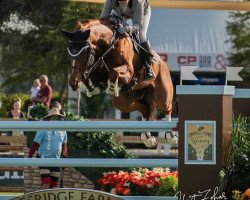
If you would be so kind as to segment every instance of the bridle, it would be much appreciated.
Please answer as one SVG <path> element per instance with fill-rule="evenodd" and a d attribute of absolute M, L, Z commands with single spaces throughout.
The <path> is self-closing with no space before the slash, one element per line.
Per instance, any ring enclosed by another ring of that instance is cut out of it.
<path fill-rule="evenodd" d="M 112 41 L 108 49 L 97 59 L 95 58 L 96 52 L 90 47 L 90 43 L 89 39 L 85 41 L 70 41 L 70 44 L 68 48 L 67 49 L 69 56 L 73 59 L 72 61 L 71 70 L 74 69 L 82 70 L 84 68 L 76 66 L 75 63 L 76 59 L 78 59 L 81 55 L 86 54 L 87 57 L 86 62 L 83 62 L 83 66 L 86 66 L 83 72 L 82 78 L 85 79 L 87 79 L 90 75 L 96 68 L 98 66 L 104 66 L 108 72 L 110 70 L 104 60 L 104 59 L 107 55 L 114 47 L 114 46 L 119 39 L 119 37 L 117 38 L 115 38 L 115 34 L 116 36 L 115 32 L 111 41 Z M 71 50 L 71 44 L 72 46 L 72 47 L 76 46 L 83 47 L 79 49 L 77 52 L 77 47 L 75 51 L 73 47 Z"/>
<path fill-rule="evenodd" d="M 85 41 L 70 41 L 69 46 L 67 49 L 67 51 L 69 55 L 73 60 L 72 61 L 71 69 L 82 69 L 82 67 L 77 67 L 75 64 L 76 59 L 78 59 L 82 54 L 86 54 L 87 59 L 86 62 L 83 62 L 83 66 L 85 66 L 88 68 L 94 63 L 95 59 L 95 52 L 90 46 L 90 44 L 89 39 Z M 76 48 L 78 47 L 82 47 L 80 49 Z"/>

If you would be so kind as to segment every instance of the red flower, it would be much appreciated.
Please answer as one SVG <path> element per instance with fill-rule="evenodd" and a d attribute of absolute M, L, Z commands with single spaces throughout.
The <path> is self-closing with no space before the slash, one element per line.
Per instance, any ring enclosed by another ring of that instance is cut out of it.
<path fill-rule="evenodd" d="M 157 168 L 152 170 L 144 169 L 140 169 L 137 171 L 133 171 L 129 173 L 127 172 L 122 171 L 118 172 L 113 172 L 105 173 L 102 178 L 101 177 L 98 181 L 101 186 L 101 190 L 103 190 L 107 192 L 115 191 L 116 194 L 121 195 L 129 195 L 133 194 L 140 195 L 150 194 L 150 188 L 154 188 L 158 187 L 162 184 L 161 180 L 169 176 L 173 176 L 177 178 L 178 180 L 178 171 L 169 172 L 169 170 L 164 170 L 161 168 Z"/>

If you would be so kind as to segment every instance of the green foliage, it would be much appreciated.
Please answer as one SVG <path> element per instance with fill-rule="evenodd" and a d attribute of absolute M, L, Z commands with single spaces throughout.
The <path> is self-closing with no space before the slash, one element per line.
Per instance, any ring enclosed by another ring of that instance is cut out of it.
<path fill-rule="evenodd" d="M 70 142 L 69 144 L 71 149 L 73 150 L 71 156 L 75 157 L 79 157 L 81 153 L 77 150 L 82 149 L 88 150 L 87 151 L 87 156 L 85 153 L 84 157 L 91 157 L 112 158 L 132 158 L 133 156 L 127 153 L 127 152 L 124 146 L 119 145 L 116 141 L 114 137 L 114 134 L 109 132 L 87 132 L 82 133 L 75 133 L 70 136 Z"/>
<path fill-rule="evenodd" d="M 171 175 L 161 179 L 162 183 L 162 184 L 159 188 L 156 194 L 158 196 L 174 196 L 178 191 L 178 181 L 177 177 Z"/>
<path fill-rule="evenodd" d="M 237 190 L 244 191 L 249 187 L 250 183 L 250 161 L 249 163 L 250 157 L 250 118 L 244 117 L 239 116 L 238 119 L 235 120 L 233 129 L 232 140 L 232 144 L 233 146 L 231 158 L 226 168 L 221 173 L 222 180 L 221 183 L 222 190 L 226 191 L 231 190 Z"/>
<path fill-rule="evenodd" d="M 250 80 L 250 56 L 249 58 L 250 50 L 250 22 L 249 24 L 250 16 L 250 12 L 232 12 L 230 16 L 232 20 L 230 20 L 227 24 L 227 31 L 230 37 L 229 41 L 232 45 L 232 50 L 229 57 L 230 66 L 235 66 L 244 67 L 244 70 L 241 75 L 242 76 L 244 80 Z"/>
<path fill-rule="evenodd" d="M 39 103 L 37 104 L 31 108 L 30 113 L 31 119 L 36 120 L 41 120 L 47 115 L 48 115 L 49 110 L 50 109 L 43 104 Z"/>
<path fill-rule="evenodd" d="M 0 4 L 1 9 L 0 12 L 0 23 L 7 20 L 11 13 L 20 13 L 20 18 L 30 20 L 35 26 L 39 27 L 39 30 L 35 30 L 23 35 L 16 31 L 5 33 L 0 30 L 0 45 L 2 49 L 2 59 L 0 59 L 0 75 L 5 78 L 0 88 L 5 92 L 12 93 L 10 92 L 28 91 L 32 84 L 33 80 L 41 74 L 47 74 L 53 89 L 57 90 L 61 95 L 67 90 L 68 76 L 68 63 L 69 63 L 66 51 L 68 40 L 64 38 L 59 28 L 67 29 L 72 31 L 75 27 L 77 20 L 85 18 L 98 18 L 101 11 L 102 4 L 93 4 L 80 2 L 76 3 L 70 2 L 45 0 L 41 1 L 35 0 L 27 0 L 23 1 L 15 0 L 10 1 L 6 0 L 2 0 Z"/>
<path fill-rule="evenodd" d="M 78 158 L 80 154 L 84 157 L 92 157 L 113 158 L 130 158 L 134 157 L 132 155 L 127 153 L 125 147 L 117 143 L 114 137 L 114 134 L 110 132 L 77 132 L 79 133 L 73 132 L 71 133 L 69 132 L 70 137 L 68 145 L 69 145 L 69 149 L 72 149 L 71 155 L 69 156 Z M 68 111 L 67 107 L 63 107 L 66 113 L 66 120 L 69 121 L 87 121 L 87 119 L 81 116 L 76 115 Z M 81 149 L 83 149 L 87 150 L 87 154 L 86 155 L 86 151 L 81 151 Z"/>
<path fill-rule="evenodd" d="M 87 117 L 88 118 L 105 118 L 105 115 L 110 115 L 110 114 L 113 110 L 112 102 L 110 98 L 110 95 L 108 95 L 105 93 L 103 93 L 93 96 L 90 98 L 84 93 L 82 93 L 81 96 L 82 97 L 81 104 L 81 109 L 80 114 Z"/>
<path fill-rule="evenodd" d="M 232 135 L 233 145 L 232 164 L 234 172 L 240 175 L 245 176 L 247 173 L 250 174 L 250 161 L 249 163 L 250 157 L 250 118 L 242 117 L 240 116 L 237 120 L 234 126 L 233 137 Z"/>
<path fill-rule="evenodd" d="M 13 94 L 7 95 L 0 93 L 0 99 L 1 103 L 0 112 L 0 118 L 6 118 L 9 111 L 13 109 L 13 102 L 15 98 L 20 98 L 21 100 L 21 110 L 25 112 L 26 111 L 30 101 L 30 95 L 28 94 L 17 93 Z"/>

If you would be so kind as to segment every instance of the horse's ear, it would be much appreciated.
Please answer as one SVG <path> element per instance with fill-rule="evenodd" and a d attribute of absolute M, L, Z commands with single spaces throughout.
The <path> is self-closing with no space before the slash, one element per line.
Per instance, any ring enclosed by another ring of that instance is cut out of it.
<path fill-rule="evenodd" d="M 89 29 L 85 31 L 84 32 L 84 39 L 87 40 L 89 38 L 90 34 L 90 29 Z"/>
<path fill-rule="evenodd" d="M 62 33 L 63 33 L 65 37 L 72 41 L 74 37 L 74 34 L 76 33 L 69 32 L 63 29 L 60 29 Z"/>

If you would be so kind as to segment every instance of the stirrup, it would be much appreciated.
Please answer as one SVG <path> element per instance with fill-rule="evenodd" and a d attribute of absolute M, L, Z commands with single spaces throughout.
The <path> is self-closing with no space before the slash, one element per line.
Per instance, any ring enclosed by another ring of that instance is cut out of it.
<path fill-rule="evenodd" d="M 153 76 L 146 76 L 144 77 L 144 81 L 150 81 L 154 79 L 155 78 L 154 74 Z"/>
<path fill-rule="evenodd" d="M 151 74 L 148 70 L 147 72 L 147 69 L 145 69 L 145 73 L 144 80 L 145 81 L 153 80 L 155 77 L 155 75 L 152 69 L 151 70 L 152 73 Z"/>

